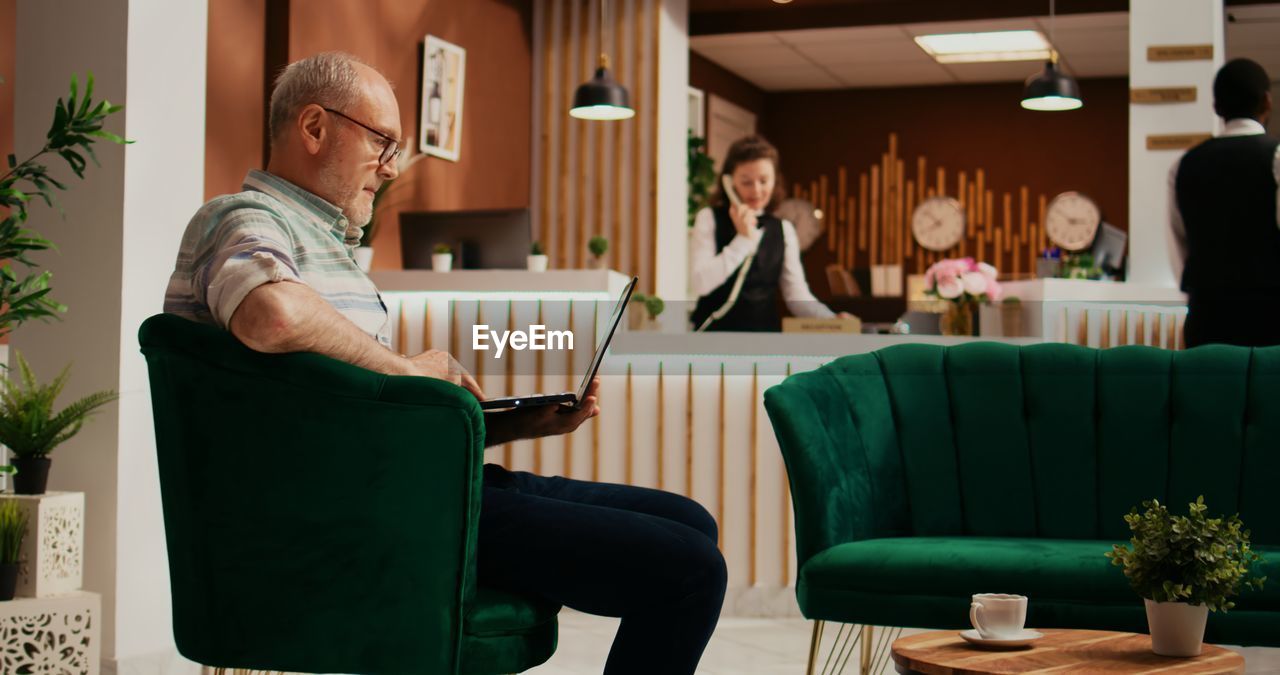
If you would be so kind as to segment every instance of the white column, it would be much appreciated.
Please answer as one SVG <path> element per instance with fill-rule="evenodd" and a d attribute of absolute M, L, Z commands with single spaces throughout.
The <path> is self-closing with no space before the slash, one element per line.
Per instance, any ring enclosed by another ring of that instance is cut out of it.
<path fill-rule="evenodd" d="M 687 158 L 686 143 L 688 123 L 688 0 L 661 0 L 661 18 L 659 27 L 658 82 L 657 177 L 657 200 L 655 252 L 657 277 L 655 284 L 656 294 L 670 302 L 687 299 L 688 252 L 687 199 Z"/>
<path fill-rule="evenodd" d="M 184 226 L 203 200 L 207 0 L 62 0 L 58 2 L 18 3 L 15 123 L 15 146 L 20 159 L 39 149 L 51 119 L 55 100 L 66 95 L 70 75 L 92 70 L 97 78 L 96 96 L 127 107 L 109 120 L 108 129 L 138 141 L 125 149 L 101 142 L 96 149 L 102 165 L 58 198 L 66 218 L 48 209 L 32 208 L 30 226 L 58 244 L 59 252 L 38 257 L 53 274 L 51 295 L 70 307 L 62 322 L 27 324 L 13 336 L 13 347 L 24 352 L 41 378 L 50 378 L 69 362 L 75 365 L 61 404 L 97 389 L 116 388 L 121 400 L 96 416 L 76 438 L 54 452 L 50 488 L 86 492 L 85 589 L 103 594 L 103 656 L 106 673 L 189 673 L 173 646 L 168 578 L 146 368 L 138 349 L 137 329 L 144 318 L 161 310 L 164 291 Z"/>
<path fill-rule="evenodd" d="M 1130 5 L 1130 87 L 1191 86 L 1197 87 L 1197 101 L 1189 103 L 1165 104 L 1129 104 L 1129 193 L 1130 253 L 1129 280 L 1141 284 L 1168 287 L 1178 286 L 1182 269 L 1169 229 L 1169 198 L 1168 175 L 1172 164 L 1183 152 L 1178 150 L 1146 150 L 1146 139 L 1150 134 L 1214 133 L 1220 126 L 1212 105 L 1212 81 L 1223 61 L 1224 45 L 1223 0 L 1131 0 Z M 1186 45 L 1213 44 L 1213 60 L 1148 62 L 1147 47 L 1157 45 Z"/>

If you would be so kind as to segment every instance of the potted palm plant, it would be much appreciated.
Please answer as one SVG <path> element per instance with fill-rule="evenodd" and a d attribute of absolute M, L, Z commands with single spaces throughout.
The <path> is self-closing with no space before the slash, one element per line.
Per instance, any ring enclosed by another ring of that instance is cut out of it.
<path fill-rule="evenodd" d="M 0 601 L 12 600 L 15 595 L 19 566 L 19 553 L 27 530 L 27 514 L 20 507 L 16 499 L 0 499 Z"/>
<path fill-rule="evenodd" d="M 541 243 L 537 241 L 531 243 L 530 253 L 527 257 L 527 269 L 530 271 L 541 272 L 546 271 L 548 264 L 548 257 L 546 256 Z"/>
<path fill-rule="evenodd" d="M 1133 589 L 1144 599 L 1153 651 L 1158 655 L 1185 657 L 1200 655 L 1208 611 L 1227 611 L 1234 607 L 1233 597 L 1244 587 L 1261 588 L 1266 577 L 1249 578 L 1250 566 L 1262 559 L 1250 546 L 1250 535 L 1237 516 L 1226 518 L 1210 518 L 1205 515 L 1207 509 L 1202 496 L 1190 505 L 1188 516 L 1174 516 L 1157 500 L 1143 501 L 1144 513 L 1133 509 L 1125 518 L 1133 534 L 1129 547 L 1116 545 L 1106 554 L 1113 564 L 1122 567 Z"/>
<path fill-rule="evenodd" d="M 12 454 L 11 464 L 18 470 L 13 480 L 16 494 L 44 494 L 51 460 L 48 455 L 57 446 L 75 436 L 92 413 L 118 397 L 114 390 L 99 391 L 77 400 L 55 413 L 53 404 L 65 386 L 69 373 L 69 366 L 50 382 L 42 385 L 37 380 L 29 365 L 20 353 L 15 353 L 19 377 L 15 379 L 11 373 L 0 376 L 0 442 L 9 447 Z"/>

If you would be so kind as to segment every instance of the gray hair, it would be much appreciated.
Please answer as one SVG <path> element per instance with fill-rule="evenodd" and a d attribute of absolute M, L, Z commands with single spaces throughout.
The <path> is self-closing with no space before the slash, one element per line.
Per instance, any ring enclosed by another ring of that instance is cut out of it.
<path fill-rule="evenodd" d="M 356 64 L 367 65 L 357 57 L 343 52 L 323 52 L 292 63 L 285 67 L 277 78 L 270 100 L 269 117 L 269 134 L 273 146 L 306 105 L 316 104 L 337 110 L 348 110 L 359 100 L 361 93 L 360 79 Z"/>

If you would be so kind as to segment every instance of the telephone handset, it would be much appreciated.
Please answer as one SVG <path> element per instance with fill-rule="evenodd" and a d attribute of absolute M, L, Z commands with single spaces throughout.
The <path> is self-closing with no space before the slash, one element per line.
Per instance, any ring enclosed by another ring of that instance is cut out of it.
<path fill-rule="evenodd" d="M 700 326 L 696 327 L 695 332 L 702 332 L 712 323 L 721 319 L 732 309 L 738 298 L 747 273 L 753 262 L 755 254 L 754 249 L 744 260 L 739 269 L 729 296 L 724 304 L 708 316 Z M 721 179 L 722 187 L 732 205 L 739 208 L 744 204 L 735 190 L 730 176 L 722 174 Z"/>

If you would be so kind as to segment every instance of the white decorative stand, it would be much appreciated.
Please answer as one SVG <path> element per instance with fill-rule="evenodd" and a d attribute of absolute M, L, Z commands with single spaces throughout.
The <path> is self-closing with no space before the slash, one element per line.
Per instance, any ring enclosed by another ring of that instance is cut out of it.
<path fill-rule="evenodd" d="M 94 593 L 79 591 L 53 598 L 21 598 L 0 603 L 0 673 L 63 673 L 83 675 L 99 674 L 102 617 L 100 596 Z"/>
<path fill-rule="evenodd" d="M 20 565 L 16 593 L 17 597 L 32 597 L 41 598 L 79 590 L 82 586 L 84 538 L 84 510 L 85 498 L 83 492 L 51 492 L 40 495 L 4 495 L 4 499 L 15 499 L 28 516 L 27 532 L 19 552 Z"/>

